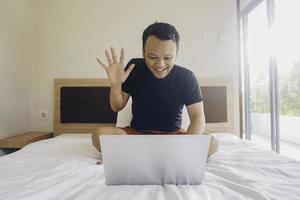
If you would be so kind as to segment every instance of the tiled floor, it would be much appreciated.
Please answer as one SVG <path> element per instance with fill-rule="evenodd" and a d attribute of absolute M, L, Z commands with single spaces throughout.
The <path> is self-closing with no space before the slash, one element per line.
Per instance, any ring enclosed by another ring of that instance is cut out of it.
<path fill-rule="evenodd" d="M 281 141 L 280 146 L 280 154 L 291 157 L 292 158 L 300 161 L 300 145 L 284 141 Z M 271 150 L 271 146 L 270 137 L 258 135 L 252 135 L 252 141 L 264 147 L 269 150 Z"/>

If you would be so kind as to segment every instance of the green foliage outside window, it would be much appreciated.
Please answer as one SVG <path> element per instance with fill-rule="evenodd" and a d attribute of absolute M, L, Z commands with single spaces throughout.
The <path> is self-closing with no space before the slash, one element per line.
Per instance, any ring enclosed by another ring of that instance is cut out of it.
<path fill-rule="evenodd" d="M 288 74 L 281 75 L 279 78 L 279 86 L 280 110 L 280 115 L 296 116 L 300 116 L 300 62 L 297 62 Z M 268 74 L 261 73 L 257 77 L 255 81 L 255 87 L 252 87 L 251 92 L 251 108 L 252 112 L 259 113 L 269 113 L 270 111 L 269 83 L 265 81 L 268 80 Z"/>

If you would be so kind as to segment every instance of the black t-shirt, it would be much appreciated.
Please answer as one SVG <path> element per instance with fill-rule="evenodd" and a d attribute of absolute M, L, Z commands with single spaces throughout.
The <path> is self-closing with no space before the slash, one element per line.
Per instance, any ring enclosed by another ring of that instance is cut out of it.
<path fill-rule="evenodd" d="M 132 111 L 133 117 L 131 123 L 131 127 L 137 130 L 156 130 L 169 132 L 173 132 L 181 128 L 182 122 L 182 114 L 183 106 L 203 101 L 203 97 L 200 90 L 197 80 L 192 72 L 185 68 L 175 65 L 166 77 L 159 79 L 154 76 L 147 66 L 144 59 L 132 59 L 125 68 L 126 71 L 130 65 L 134 63 L 136 65 L 127 79 L 122 85 L 122 90 L 127 93 L 132 97 Z"/>

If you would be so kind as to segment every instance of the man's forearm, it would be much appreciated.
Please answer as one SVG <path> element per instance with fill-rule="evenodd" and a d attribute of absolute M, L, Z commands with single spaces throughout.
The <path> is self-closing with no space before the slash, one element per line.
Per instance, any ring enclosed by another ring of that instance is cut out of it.
<path fill-rule="evenodd" d="M 113 111 L 117 112 L 121 110 L 124 106 L 125 102 L 124 104 L 124 97 L 122 92 L 122 88 L 121 85 L 112 85 L 110 89 L 110 104 Z"/>
<path fill-rule="evenodd" d="M 192 121 L 191 122 L 186 133 L 189 134 L 203 134 L 205 129 L 205 121 L 201 122 L 201 120 L 195 121 L 196 120 Z M 219 143 L 216 137 L 212 135 L 211 138 L 208 150 L 208 157 L 214 154 L 218 149 Z M 205 134 L 208 135 L 210 134 Z"/>
<path fill-rule="evenodd" d="M 201 117 L 197 118 L 199 117 L 196 118 L 191 121 L 189 126 L 186 132 L 188 134 L 203 134 L 203 133 L 205 129 L 205 122 L 201 122 L 203 121 L 199 118 Z"/>

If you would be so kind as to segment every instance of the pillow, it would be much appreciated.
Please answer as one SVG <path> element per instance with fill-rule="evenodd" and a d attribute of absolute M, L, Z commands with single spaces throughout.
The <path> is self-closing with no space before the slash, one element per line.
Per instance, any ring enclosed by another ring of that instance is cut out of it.
<path fill-rule="evenodd" d="M 182 118 L 182 126 L 181 126 L 184 130 L 185 128 L 185 132 L 187 130 L 190 123 L 190 121 L 186 106 L 183 107 Z"/>
<path fill-rule="evenodd" d="M 132 117 L 131 103 L 132 104 L 131 96 L 128 100 L 127 104 L 122 110 L 118 112 L 117 116 L 117 120 L 116 125 L 118 127 L 123 127 L 130 126 L 130 124 Z M 188 127 L 190 122 L 188 114 L 186 107 L 187 106 L 184 106 L 182 116 L 182 128 L 186 130 L 187 130 Z"/>
<path fill-rule="evenodd" d="M 123 127 L 130 126 L 130 124 L 132 117 L 131 103 L 132 104 L 131 96 L 128 100 L 127 104 L 122 110 L 118 112 L 117 117 L 116 127 Z"/>

